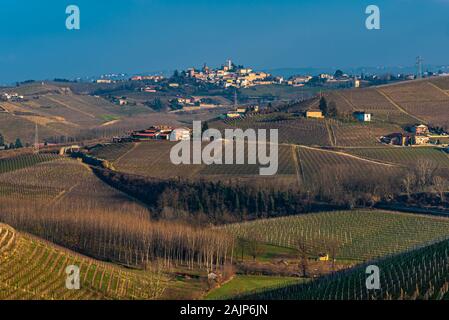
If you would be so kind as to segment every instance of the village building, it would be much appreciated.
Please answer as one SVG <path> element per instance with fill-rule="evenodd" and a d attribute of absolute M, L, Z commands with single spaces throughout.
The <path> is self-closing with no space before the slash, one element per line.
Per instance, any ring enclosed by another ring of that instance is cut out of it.
<path fill-rule="evenodd" d="M 427 125 L 421 124 L 419 125 L 417 125 L 412 128 L 412 132 L 417 135 L 424 135 L 429 134 L 429 127 Z"/>
<path fill-rule="evenodd" d="M 394 133 L 387 135 L 380 138 L 381 142 L 387 144 L 401 146 L 409 146 L 414 144 L 415 142 L 415 136 L 410 134 L 398 133 Z"/>
<path fill-rule="evenodd" d="M 422 145 L 430 143 L 430 137 L 426 135 L 415 135 L 414 137 L 414 141 L 416 145 Z"/>

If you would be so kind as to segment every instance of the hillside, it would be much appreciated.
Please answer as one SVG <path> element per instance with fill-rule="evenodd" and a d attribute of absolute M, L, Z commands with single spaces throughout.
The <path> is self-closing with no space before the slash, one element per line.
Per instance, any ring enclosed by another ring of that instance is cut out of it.
<path fill-rule="evenodd" d="M 431 242 L 449 236 L 449 219 L 373 210 L 354 210 L 312 214 L 261 220 L 229 225 L 224 228 L 238 237 L 249 238 L 254 231 L 258 234 L 261 242 L 294 249 L 297 247 L 297 241 L 303 238 L 312 245 L 323 240 L 335 241 L 339 243 L 337 255 L 337 260 L 347 260 L 364 261 L 407 250 L 419 245 Z"/>
<path fill-rule="evenodd" d="M 449 240 L 443 241 L 379 260 L 370 262 L 352 269 L 336 273 L 305 284 L 280 286 L 278 288 L 241 296 L 237 298 L 256 300 L 264 299 L 283 300 L 410 300 L 432 299 L 439 300 L 448 299 L 449 285 L 449 275 L 447 271 L 449 264 L 448 254 L 449 250 Z M 367 290 L 365 282 L 367 278 L 366 269 L 367 265 L 377 265 L 380 270 L 380 290 Z"/>
<path fill-rule="evenodd" d="M 8 226 L 0 224 L 0 300 L 81 300 L 114 299 L 155 299 L 163 293 L 163 277 L 157 273 L 132 271 L 110 264 L 91 259 L 52 244 L 29 235 L 17 232 Z M 80 268 L 80 290 L 67 290 L 66 285 L 66 275 L 65 268 L 73 264 Z"/>

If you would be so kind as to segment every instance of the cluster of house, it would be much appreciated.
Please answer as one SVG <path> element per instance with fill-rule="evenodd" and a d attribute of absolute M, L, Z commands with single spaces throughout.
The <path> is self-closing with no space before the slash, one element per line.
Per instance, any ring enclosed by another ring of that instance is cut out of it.
<path fill-rule="evenodd" d="M 191 136 L 191 129 L 184 127 L 174 128 L 170 126 L 160 125 L 158 126 L 153 126 L 149 128 L 144 130 L 134 131 L 123 137 L 114 137 L 112 142 L 126 142 L 139 141 L 162 140 L 178 141 L 185 140 L 189 140 Z"/>
<path fill-rule="evenodd" d="M 449 135 L 444 133 L 440 134 L 433 133 L 428 126 L 423 124 L 419 124 L 412 127 L 411 132 L 403 133 L 394 133 L 381 137 L 380 139 L 382 143 L 400 146 L 422 145 L 431 144 L 442 144 L 443 141 L 449 141 Z"/>
<path fill-rule="evenodd" d="M 347 74 L 343 73 L 339 76 L 322 73 L 316 76 L 308 75 L 298 75 L 290 77 L 289 79 L 285 81 L 285 84 L 296 87 L 302 87 L 309 83 L 314 78 L 324 85 L 332 87 L 349 87 L 360 88 L 362 84 L 363 80 L 356 76 L 351 76 Z"/>
<path fill-rule="evenodd" d="M 223 115 L 224 118 L 239 118 L 244 116 L 248 114 L 258 113 L 260 110 L 258 105 L 253 105 L 255 106 L 242 106 L 235 108 L 235 110 L 230 111 Z"/>
<path fill-rule="evenodd" d="M 241 66 L 236 66 L 230 59 L 224 65 L 217 69 L 210 68 L 206 65 L 200 70 L 193 68 L 187 69 L 186 76 L 192 78 L 205 82 L 222 86 L 226 88 L 229 87 L 244 88 L 259 85 L 265 85 L 282 82 L 283 78 L 276 78 L 265 72 L 257 72 L 250 68 L 246 68 Z"/>
<path fill-rule="evenodd" d="M 145 76 L 137 75 L 139 76 L 134 76 L 129 80 L 134 81 L 152 81 L 157 83 L 162 81 L 166 78 L 164 76 L 160 75 L 143 75 Z"/>
<path fill-rule="evenodd" d="M 1 99 L 0 100 L 7 101 L 20 101 L 24 99 L 24 96 L 16 93 L 2 93 L 0 96 Z"/>

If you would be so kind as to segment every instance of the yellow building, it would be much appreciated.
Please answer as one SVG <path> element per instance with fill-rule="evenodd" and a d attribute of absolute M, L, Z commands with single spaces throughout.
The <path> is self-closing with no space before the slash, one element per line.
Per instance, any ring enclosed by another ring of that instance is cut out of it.
<path fill-rule="evenodd" d="M 329 261 L 329 255 L 327 254 L 321 254 L 320 256 L 319 254 L 318 261 Z"/>
<path fill-rule="evenodd" d="M 317 111 L 313 110 L 315 111 L 307 111 L 306 113 L 306 117 L 309 118 L 324 118 L 322 111 Z"/>

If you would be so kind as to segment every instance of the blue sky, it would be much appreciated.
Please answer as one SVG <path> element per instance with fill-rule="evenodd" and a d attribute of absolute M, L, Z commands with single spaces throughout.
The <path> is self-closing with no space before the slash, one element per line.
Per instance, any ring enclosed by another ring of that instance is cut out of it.
<path fill-rule="evenodd" d="M 423 55 L 426 64 L 449 64 L 449 0 L 386 0 L 382 1 L 346 0 L 225 0 L 69 0 L 2 0 L 0 8 L 0 83 L 29 79 L 50 79 L 56 77 L 73 77 L 115 72 L 135 73 L 198 66 L 206 62 L 211 65 L 219 65 L 229 57 L 239 63 L 265 69 L 292 67 L 340 67 L 412 65 L 417 55 Z M 79 5 L 81 12 L 81 31 L 70 31 L 65 28 L 65 8 L 71 4 Z M 379 5 L 381 12 L 381 30 L 370 31 L 365 28 L 365 8 L 371 4 Z"/>

